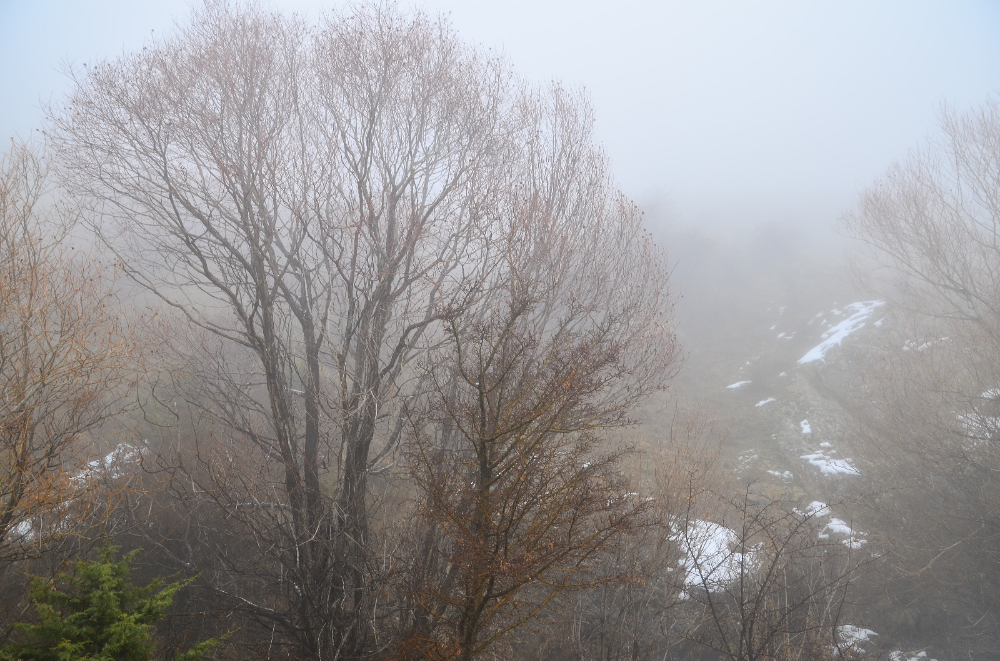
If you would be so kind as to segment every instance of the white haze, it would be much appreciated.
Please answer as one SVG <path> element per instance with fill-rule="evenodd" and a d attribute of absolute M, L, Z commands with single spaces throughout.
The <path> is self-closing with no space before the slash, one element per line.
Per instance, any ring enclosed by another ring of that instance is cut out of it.
<path fill-rule="evenodd" d="M 967 109 L 1000 87 L 1000 5 L 989 2 L 686 2 L 507 0 L 503 2 L 428 0 L 418 5 L 432 12 L 446 12 L 464 39 L 504 52 L 519 73 L 538 81 L 554 78 L 588 89 L 597 112 L 598 130 L 625 191 L 675 226 L 806 224 L 829 229 L 863 186 L 933 130 L 942 101 Z M 183 0 L 140 1 L 0 0 L 0 136 L 26 135 L 42 123 L 41 103 L 58 99 L 68 86 L 59 69 L 63 61 L 79 64 L 141 47 L 153 30 L 162 34 L 189 12 Z M 296 0 L 270 4 L 311 15 L 339 3 Z"/>

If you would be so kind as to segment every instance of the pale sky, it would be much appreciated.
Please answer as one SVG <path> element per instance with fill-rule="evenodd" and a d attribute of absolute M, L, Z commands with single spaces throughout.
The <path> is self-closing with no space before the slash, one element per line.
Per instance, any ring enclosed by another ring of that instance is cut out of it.
<path fill-rule="evenodd" d="M 511 0 L 488 2 L 465 0 L 428 0 L 400 5 L 447 13 L 465 40 L 503 52 L 522 75 L 539 82 L 554 78 L 589 91 L 597 115 L 599 136 L 610 155 L 619 184 L 637 201 L 665 210 L 678 224 L 723 222 L 832 224 L 851 205 L 860 189 L 934 130 L 942 103 L 970 109 L 1000 90 L 1000 2 L 845 2 L 688 2 Z M 65 93 L 68 85 L 58 69 L 65 60 L 79 65 L 141 47 L 153 30 L 162 35 L 189 13 L 187 0 L 144 2 L 128 0 L 0 0 L 0 137 L 28 134 L 42 123 L 41 104 Z M 266 4 L 312 14 L 343 3 L 296 0 Z"/>

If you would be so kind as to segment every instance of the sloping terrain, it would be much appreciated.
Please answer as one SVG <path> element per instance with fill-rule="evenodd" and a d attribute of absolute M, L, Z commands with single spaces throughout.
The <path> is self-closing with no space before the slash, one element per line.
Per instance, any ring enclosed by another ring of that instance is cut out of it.
<path fill-rule="evenodd" d="M 877 553 L 869 542 L 879 534 L 859 519 L 851 500 L 865 484 L 865 464 L 853 455 L 855 441 L 851 432 L 850 394 L 874 347 L 884 341 L 893 324 L 882 301 L 871 300 L 855 289 L 839 255 L 810 253 L 803 237 L 802 243 L 783 247 L 784 259 L 776 259 L 774 247 L 762 240 L 718 244 L 693 251 L 697 258 L 681 269 L 687 244 L 682 239 L 674 283 L 682 295 L 677 312 L 678 331 L 688 356 L 677 380 L 676 395 L 697 403 L 723 431 L 721 467 L 743 484 L 794 505 L 802 511 L 816 516 L 823 538 L 838 540 L 857 553 Z M 839 632 L 840 639 L 855 641 L 859 650 L 877 644 L 895 661 L 924 657 L 896 651 L 903 646 L 877 640 L 878 634 L 859 621 Z"/>

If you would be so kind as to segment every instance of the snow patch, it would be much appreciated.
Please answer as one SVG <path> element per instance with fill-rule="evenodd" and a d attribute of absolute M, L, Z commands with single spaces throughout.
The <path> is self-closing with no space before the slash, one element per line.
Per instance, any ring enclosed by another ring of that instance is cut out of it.
<path fill-rule="evenodd" d="M 783 472 L 772 470 L 768 470 L 767 473 L 777 477 L 785 480 L 789 480 L 793 478 L 793 474 L 787 470 Z"/>
<path fill-rule="evenodd" d="M 826 503 L 819 501 L 812 501 L 806 509 L 805 514 L 812 516 L 825 516 L 830 514 L 830 510 Z"/>
<path fill-rule="evenodd" d="M 798 515 L 813 517 L 830 517 L 829 522 L 818 533 L 818 539 L 830 539 L 831 535 L 841 535 L 845 537 L 841 542 L 850 548 L 856 550 L 867 544 L 866 533 L 853 530 L 851 526 L 841 519 L 832 516 L 830 507 L 821 501 L 812 501 L 805 511 L 794 510 Z"/>
<path fill-rule="evenodd" d="M 815 453 L 803 455 L 800 458 L 805 460 L 817 468 L 825 475 L 860 475 L 860 473 L 849 459 L 834 458 L 830 456 L 836 452 L 832 450 L 821 450 Z"/>
<path fill-rule="evenodd" d="M 862 655 L 866 652 L 861 646 L 862 643 L 869 642 L 872 637 L 877 637 L 878 635 L 875 631 L 851 625 L 842 625 L 837 627 L 836 632 L 836 636 L 838 644 L 834 651 L 838 654 L 844 652 L 850 652 L 857 657 Z"/>
<path fill-rule="evenodd" d="M 820 539 L 829 539 L 831 534 L 842 535 L 847 538 L 841 541 L 845 545 L 854 550 L 859 549 L 866 544 L 868 540 L 864 539 L 865 533 L 855 532 L 850 525 L 838 518 L 832 517 L 824 528 L 818 535 Z"/>
<path fill-rule="evenodd" d="M 889 654 L 889 661 L 936 661 L 936 659 L 927 659 L 928 655 L 924 650 L 912 652 L 903 652 L 897 650 Z"/>
<path fill-rule="evenodd" d="M 11 531 L 19 543 L 32 543 L 42 534 L 43 523 L 46 528 L 56 531 L 66 529 L 72 519 L 71 509 L 76 501 L 77 496 L 83 493 L 92 482 L 101 478 L 119 479 L 131 474 L 140 463 L 147 451 L 143 448 L 121 443 L 106 455 L 88 462 L 74 475 L 69 478 L 71 484 L 79 490 L 77 494 L 45 511 L 37 512 L 22 520 L 12 527 Z"/>
<path fill-rule="evenodd" d="M 19 522 L 11 531 L 18 540 L 25 542 L 33 541 L 35 537 L 33 521 L 29 519 Z"/>
<path fill-rule="evenodd" d="M 854 312 L 851 316 L 825 331 L 821 336 L 822 342 L 804 355 L 797 363 L 804 364 L 818 361 L 823 362 L 828 351 L 835 346 L 840 346 L 843 340 L 854 332 L 865 326 L 865 322 L 876 309 L 884 305 L 884 301 L 854 302 L 846 307 Z"/>
<path fill-rule="evenodd" d="M 983 441 L 988 441 L 996 437 L 1000 432 L 1000 418 L 993 416 L 983 415 L 975 411 L 965 414 L 960 414 L 956 416 L 971 441 L 973 446 L 977 445 Z"/>
<path fill-rule="evenodd" d="M 812 430 L 811 431 L 811 426 L 808 420 L 806 418 L 800 422 L 801 430 L 802 434 L 811 434 Z"/>
<path fill-rule="evenodd" d="M 670 539 L 679 543 L 683 556 L 681 567 L 686 573 L 684 582 L 685 592 L 690 588 L 700 588 L 710 592 L 716 592 L 724 589 L 739 578 L 741 570 L 746 571 L 757 563 L 757 549 L 749 549 L 745 552 L 736 551 L 740 546 L 740 541 L 736 532 L 722 525 L 701 519 L 688 522 L 686 532 L 675 532 Z M 682 592 L 681 599 L 686 598 L 686 594 Z"/>
<path fill-rule="evenodd" d="M 770 397 L 766 399 L 758 402 L 755 406 L 756 407 L 761 407 L 771 402 L 777 401 L 774 397 Z"/>
<path fill-rule="evenodd" d="M 726 389 L 738 389 L 745 385 L 751 384 L 753 382 L 748 380 L 743 380 L 745 381 L 740 381 L 727 386 Z"/>
<path fill-rule="evenodd" d="M 738 470 L 745 471 L 756 462 L 759 457 L 755 449 L 750 449 L 739 456 L 739 466 Z"/>
<path fill-rule="evenodd" d="M 76 482 L 89 482 L 100 474 L 106 474 L 110 477 L 116 479 L 121 478 L 128 472 L 127 468 L 141 463 L 145 451 L 134 446 L 123 443 L 119 443 L 113 450 L 103 457 L 91 461 L 76 475 L 70 478 Z"/>
<path fill-rule="evenodd" d="M 946 336 L 938 339 L 939 340 L 931 340 L 922 342 L 915 340 L 908 340 L 904 343 L 903 350 L 906 351 L 913 350 L 920 351 L 924 351 L 929 348 L 930 348 L 936 344 L 948 341 L 950 338 Z"/>

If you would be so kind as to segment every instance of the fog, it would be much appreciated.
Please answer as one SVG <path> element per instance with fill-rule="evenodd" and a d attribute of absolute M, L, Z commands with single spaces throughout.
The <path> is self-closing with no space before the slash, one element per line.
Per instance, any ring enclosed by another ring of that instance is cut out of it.
<path fill-rule="evenodd" d="M 624 190 L 645 208 L 651 230 L 669 250 L 677 289 L 682 333 L 724 316 L 729 299 L 747 300 L 740 290 L 755 278 L 766 279 L 801 268 L 842 269 L 845 243 L 837 222 L 867 184 L 934 131 L 942 105 L 971 108 L 1000 87 L 1000 7 L 991 2 L 845 2 L 833 4 L 708 2 L 561 2 L 521 0 L 499 3 L 439 0 L 414 5 L 447 16 L 462 38 L 503 54 L 520 74 L 538 83 L 554 79 L 589 92 L 595 109 L 598 135 L 612 160 L 612 169 Z M 0 9 L 0 136 L 27 135 L 43 124 L 43 107 L 66 93 L 68 82 L 61 70 L 135 49 L 188 15 L 189 2 L 171 0 L 155 4 L 106 0 L 86 4 L 48 0 L 30 3 L 3 2 Z M 294 0 L 274 5 L 312 17 L 344 4 Z M 727 278 L 735 258 L 743 263 L 741 278 Z M 721 297 L 695 297 L 694 292 L 719 291 L 728 287 Z M 769 273 L 755 273 L 749 264 L 767 265 Z M 768 246 L 765 235 L 779 241 Z"/>
<path fill-rule="evenodd" d="M 654 221 L 724 230 L 727 226 L 790 223 L 830 229 L 862 187 L 931 132 L 943 102 L 967 109 L 1000 87 L 1000 7 L 990 2 L 844 2 L 825 4 L 785 2 L 564 2 L 517 0 L 501 3 L 437 0 L 414 4 L 433 13 L 444 12 L 464 39 L 504 53 L 519 73 L 537 82 L 552 79 L 589 91 L 596 111 L 599 135 L 613 161 L 613 169 L 627 194 L 657 212 Z M 189 3 L 178 0 L 150 3 L 104 0 L 89 3 L 49 0 L 28 3 L 6 0 L 0 4 L 0 136 L 26 135 L 42 124 L 41 106 L 65 93 L 68 83 L 60 71 L 64 63 L 78 65 L 141 47 L 150 35 L 170 30 L 174 20 L 187 16 Z M 312 16 L 339 3 L 292 0 L 272 4 Z"/>
<path fill-rule="evenodd" d="M 29 413 L 8 403 L 0 418 L 0 631 L 32 616 L 25 580 L 106 543 L 135 552 L 141 576 L 190 578 L 186 610 L 156 630 L 164 659 L 196 639 L 225 636 L 216 658 L 474 659 L 831 659 L 993 658 L 1000 643 L 1000 488 L 1000 250 L 996 241 L 1000 188 L 1000 5 L 988 2 L 593 2 L 431 0 L 421 3 L 211 0 L 199 11 L 187 1 L 0 2 L 0 136 L 14 146 L 0 158 L 0 348 L 70 365 L 59 382 L 14 361 L 0 360 L 0 395 L 24 391 L 40 401 Z M 261 7 L 301 13 L 317 32 L 299 40 L 302 25 L 258 11 Z M 410 10 L 442 17 L 469 51 Z M 497 53 L 521 79 L 493 86 Z M 50 230 L 63 211 L 79 221 L 68 236 Z M 50 151 L 18 146 L 51 130 Z M 158 48 L 177 23 L 183 46 Z M 133 66 L 115 58 L 149 48 Z"/>

